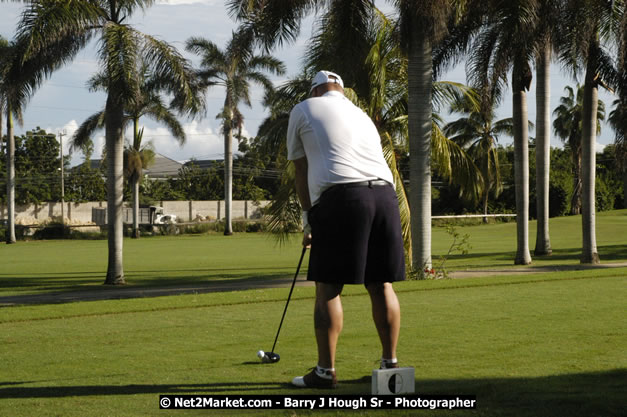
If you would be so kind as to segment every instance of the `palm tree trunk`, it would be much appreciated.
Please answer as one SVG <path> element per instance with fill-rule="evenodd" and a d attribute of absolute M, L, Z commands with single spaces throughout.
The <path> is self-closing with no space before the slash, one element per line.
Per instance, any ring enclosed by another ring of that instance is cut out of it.
<path fill-rule="evenodd" d="M 627 170 L 626 168 L 623 172 L 623 190 L 624 194 L 623 199 L 623 208 L 627 208 Z"/>
<path fill-rule="evenodd" d="M 0 152 L 1 154 L 4 150 L 5 145 L 3 139 L 2 130 L 3 132 L 3 124 L 2 109 L 0 106 Z"/>
<path fill-rule="evenodd" d="M 225 140 L 225 178 L 224 182 L 225 186 L 225 228 L 224 235 L 228 236 L 233 234 L 232 227 L 232 198 L 233 162 L 232 139 L 231 121 L 229 121 L 225 125 L 225 130 L 224 134 Z M 231 119 L 232 121 L 232 111 L 231 113 Z"/>
<path fill-rule="evenodd" d="M 483 188 L 481 197 L 482 199 L 483 213 L 485 217 L 483 217 L 483 223 L 486 224 L 488 223 L 488 216 L 487 218 L 488 210 L 489 194 L 492 187 L 492 183 L 490 179 L 490 155 L 489 150 L 482 159 L 481 164 L 481 174 L 483 178 L 484 187 Z"/>
<path fill-rule="evenodd" d="M 139 223 L 138 219 L 139 215 L 139 180 L 142 176 L 133 174 L 132 177 L 132 188 L 133 210 L 133 229 L 131 234 L 132 238 L 140 238 L 139 227 Z"/>
<path fill-rule="evenodd" d="M 550 162 L 550 125 L 551 121 L 550 96 L 550 73 L 551 45 L 546 42 L 537 59 L 537 77 L 536 100 L 537 117 L 536 124 L 536 183 L 537 205 L 537 229 L 536 244 L 534 252 L 536 256 L 548 255 L 552 254 L 549 232 L 549 184 Z"/>
<path fill-rule="evenodd" d="M 133 224 L 131 236 L 133 238 L 139 238 L 139 227 L 138 223 L 139 209 L 139 180 L 141 177 L 141 175 L 135 175 L 138 173 L 133 172 L 131 175 L 132 190 L 133 208 L 132 212 L 133 214 Z M 138 119 L 134 117 L 133 123 L 134 135 L 133 146 L 136 151 L 139 151 L 141 145 L 138 141 L 139 132 L 138 129 Z"/>
<path fill-rule="evenodd" d="M 582 152 L 581 143 L 579 143 L 576 149 L 572 149 L 573 155 L 573 164 L 574 168 L 573 177 L 573 194 L 571 198 L 571 215 L 577 215 L 581 214 L 582 196 Z"/>
<path fill-rule="evenodd" d="M 517 250 L 515 260 L 515 265 L 527 265 L 531 263 L 528 240 L 529 218 L 529 171 L 528 148 L 528 123 L 526 91 L 522 79 L 522 72 L 519 64 L 514 64 L 513 77 L 513 107 L 514 141 L 515 183 L 517 231 Z"/>
<path fill-rule="evenodd" d="M 490 189 L 486 184 L 486 188 L 483 192 L 483 212 L 485 217 L 483 217 L 483 223 L 486 224 L 488 223 L 488 219 L 487 215 L 488 213 L 488 209 L 489 193 Z"/>
<path fill-rule="evenodd" d="M 110 92 L 107 99 L 106 108 L 106 122 L 105 126 L 107 161 L 107 205 L 108 227 L 108 266 L 105 284 L 116 285 L 125 284 L 123 268 L 123 154 L 123 104 L 114 99 L 114 92 Z"/>
<path fill-rule="evenodd" d="M 413 252 L 412 260 L 414 269 L 422 276 L 425 268 L 431 269 L 432 265 L 431 250 L 431 171 L 430 162 L 431 156 L 432 112 L 431 101 L 432 77 L 432 49 L 430 41 L 425 32 L 416 25 L 412 31 L 412 36 L 409 53 L 408 74 L 409 95 L 408 110 L 410 161 L 410 198 L 412 242 Z"/>
<path fill-rule="evenodd" d="M 598 88 L 595 76 L 594 60 L 589 59 L 585 82 L 582 115 L 582 139 L 581 143 L 582 151 L 582 231 L 583 240 L 581 263 L 590 264 L 596 264 L 600 263 L 596 242 L 595 217 L 595 187 L 596 165 L 596 142 L 598 99 Z"/>
<path fill-rule="evenodd" d="M 7 103 L 7 107 L 6 111 L 7 115 L 7 220 L 6 243 L 11 244 L 16 243 L 15 230 L 15 144 L 14 131 L 11 106 Z"/>

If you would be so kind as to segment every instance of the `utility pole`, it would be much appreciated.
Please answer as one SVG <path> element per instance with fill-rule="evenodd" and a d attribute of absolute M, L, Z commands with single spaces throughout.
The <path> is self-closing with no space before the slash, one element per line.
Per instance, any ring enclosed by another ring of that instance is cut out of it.
<path fill-rule="evenodd" d="M 63 149 L 63 137 L 66 133 L 65 129 L 61 132 L 59 132 L 60 144 L 60 153 L 61 159 L 60 157 L 61 186 L 61 218 L 62 228 L 64 225 L 64 172 Z"/>

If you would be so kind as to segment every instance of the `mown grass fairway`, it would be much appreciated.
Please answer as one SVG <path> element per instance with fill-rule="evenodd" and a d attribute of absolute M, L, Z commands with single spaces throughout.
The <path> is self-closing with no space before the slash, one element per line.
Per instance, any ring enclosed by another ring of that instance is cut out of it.
<path fill-rule="evenodd" d="M 271 236 L 264 234 L 236 234 L 228 238 L 218 234 L 134 239 L 124 239 L 124 262 L 126 279 L 129 286 L 158 286 L 185 285 L 218 280 L 244 280 L 254 277 L 278 277 L 293 274 L 300 254 L 300 249 L 295 239 L 289 246 L 280 247 Z M 0 256 L 10 262 L 0 270 L 0 285 L 4 295 L 30 293 L 46 291 L 64 291 L 91 288 L 102 288 L 107 264 L 107 241 L 58 240 L 21 242 L 14 245 L 0 245 Z"/>
<path fill-rule="evenodd" d="M 264 365 L 256 361 L 255 351 L 270 348 L 284 304 L 286 289 L 279 289 L 70 304 L 5 308 L 12 314 L 0 317 L 0 354 L 4 361 L 0 386 L 0 415 L 118 416 L 173 415 L 158 409 L 158 394 L 300 394 L 285 383 L 315 364 L 312 325 L 313 288 L 296 288 L 277 348 L 282 357 L 278 364 Z M 623 349 L 627 342 L 624 309 L 627 284 L 625 269 L 616 269 L 614 276 L 598 277 L 586 270 L 569 277 L 562 274 L 492 280 L 488 278 L 463 280 L 407 282 L 396 285 L 404 312 L 399 357 L 403 364 L 416 367 L 416 390 L 421 393 L 461 393 L 477 395 L 478 407 L 474 412 L 392 412 L 397 415 L 555 416 L 622 416 L 627 362 Z M 339 345 L 337 365 L 341 385 L 336 394 L 370 393 L 368 376 L 377 363 L 379 347 L 370 318 L 368 297 L 360 287 L 348 290 L 344 299 L 346 324 Z M 248 415 L 229 411 L 176 412 L 187 415 Z M 276 410 L 257 413 L 261 415 L 314 415 L 308 411 L 282 412 Z M 389 415 L 391 411 L 351 411 L 350 415 Z M 347 415 L 346 410 L 314 414 Z"/>
<path fill-rule="evenodd" d="M 159 411 L 159 394 L 320 394 L 291 388 L 287 383 L 316 363 L 312 324 L 313 288 L 296 287 L 276 349 L 282 359 L 278 364 L 260 364 L 255 355 L 258 349 L 270 350 L 289 289 L 283 288 L 146 298 L 6 307 L 0 308 L 0 416 L 268 415 L 305 416 L 309 415 L 566 416 L 624 416 L 625 403 L 627 324 L 623 316 L 627 289 L 627 267 L 462 279 L 396 283 L 403 315 L 399 355 L 402 365 L 416 367 L 416 392 L 428 394 L 475 394 L 479 403 L 475 411 L 308 411 L 304 410 L 236 412 L 232 410 Z M 300 252 L 297 240 L 281 249 L 264 235 L 240 234 L 227 238 L 220 235 L 165 237 L 125 241 L 125 269 L 130 289 L 229 281 L 240 282 L 245 288 L 253 277 L 273 278 L 293 275 Z M 0 246 L 0 296 L 78 290 L 105 291 L 106 241 L 39 241 Z M 369 298 L 362 287 L 346 287 L 344 295 L 345 324 L 338 348 L 337 368 L 341 386 L 334 394 L 370 394 L 370 371 L 378 366 L 379 344 L 370 316 Z M 445 265 L 452 270 L 513 267 L 514 223 L 459 228 L 462 233 L 470 233 L 471 254 L 452 257 Z M 599 214 L 597 227 L 599 250 L 603 262 L 627 262 L 627 210 Z M 580 218 L 553 219 L 551 229 L 554 256 L 535 260 L 530 272 L 537 266 L 578 264 Z M 434 257 L 448 249 L 448 236 L 441 227 L 434 230 Z"/>
<path fill-rule="evenodd" d="M 269 279 L 290 276 L 295 269 L 300 254 L 299 235 L 282 247 L 269 235 L 251 233 L 225 237 L 219 234 L 124 239 L 124 265 L 127 282 L 130 287 L 180 286 L 224 280 L 240 281 L 244 285 L 252 278 L 264 277 Z M 14 245 L 0 245 L 0 296 L 84 289 L 102 290 L 107 264 L 107 241 L 58 240 L 21 242 Z M 461 227 L 456 228 L 462 234 L 469 234 L 470 253 L 466 255 L 455 253 L 449 257 L 444 266 L 448 271 L 512 267 L 516 248 L 515 237 L 516 224 L 511 223 Z M 533 257 L 533 264 L 527 267 L 530 271 L 539 266 L 579 265 L 581 245 L 581 216 L 551 219 L 550 225 L 553 256 Z M 597 244 L 602 263 L 627 261 L 627 210 L 598 213 L 597 222 Z M 434 267 L 440 268 L 439 257 L 448 252 L 452 239 L 441 226 L 433 229 L 433 251 Z M 530 246 L 532 251 L 535 243 L 535 222 L 530 222 Z M 301 274 L 307 270 L 305 261 Z"/>

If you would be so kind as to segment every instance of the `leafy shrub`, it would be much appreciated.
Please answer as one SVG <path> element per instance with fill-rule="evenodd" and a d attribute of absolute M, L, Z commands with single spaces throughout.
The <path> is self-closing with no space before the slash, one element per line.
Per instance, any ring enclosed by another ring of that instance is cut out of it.
<path fill-rule="evenodd" d="M 605 211 L 614 209 L 614 205 L 616 198 L 616 189 L 618 184 L 612 184 L 612 181 L 609 181 L 605 178 L 597 176 L 595 183 L 596 211 Z"/>
<path fill-rule="evenodd" d="M 64 225 L 57 223 L 50 223 L 43 227 L 36 230 L 33 235 L 33 238 L 38 240 L 55 239 L 67 239 L 71 237 L 71 232 L 70 228 Z"/>
<path fill-rule="evenodd" d="M 266 226 L 265 222 L 257 221 L 253 222 L 251 222 L 247 223 L 246 228 L 246 232 L 251 233 L 261 232 L 265 232 L 266 230 Z"/>

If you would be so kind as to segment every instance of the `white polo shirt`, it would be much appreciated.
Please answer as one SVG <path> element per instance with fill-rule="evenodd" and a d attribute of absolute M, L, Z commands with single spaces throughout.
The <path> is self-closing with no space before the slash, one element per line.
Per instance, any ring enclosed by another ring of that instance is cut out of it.
<path fill-rule="evenodd" d="M 290 115 L 287 138 L 288 160 L 295 160 L 306 156 L 308 163 L 308 184 L 312 206 L 316 204 L 324 191 L 333 185 L 377 179 L 383 179 L 393 184 L 393 176 L 384 158 L 378 131 L 369 116 L 356 106 L 341 93 L 336 91 L 330 91 L 319 97 L 310 98 L 300 103 L 293 108 Z"/>

